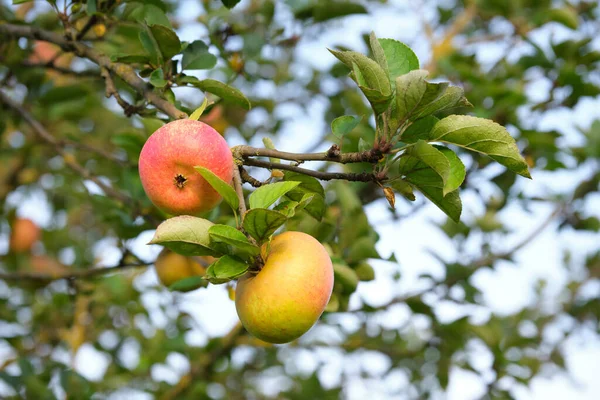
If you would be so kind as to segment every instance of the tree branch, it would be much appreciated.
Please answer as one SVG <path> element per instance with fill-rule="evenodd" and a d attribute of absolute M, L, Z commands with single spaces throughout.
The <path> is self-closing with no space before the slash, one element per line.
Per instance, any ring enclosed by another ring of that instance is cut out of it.
<path fill-rule="evenodd" d="M 127 117 L 140 112 L 146 108 L 143 106 L 135 106 L 129 103 L 121 97 L 112 78 L 111 73 L 107 68 L 103 67 L 102 66 L 100 75 L 105 79 L 105 88 L 106 86 L 105 95 L 106 98 L 114 97 L 117 102 L 123 109 Z"/>
<path fill-rule="evenodd" d="M 371 173 L 354 173 L 332 172 L 324 172 L 311 170 L 291 165 L 279 163 L 272 163 L 272 162 L 256 160 L 248 158 L 243 161 L 245 165 L 259 167 L 269 169 L 278 169 L 301 173 L 322 180 L 331 180 L 338 179 L 351 181 L 368 182 L 377 182 L 383 180 L 385 177 L 379 174 Z"/>
<path fill-rule="evenodd" d="M 315 153 L 291 153 L 272 149 L 260 148 L 244 145 L 232 147 L 234 158 L 241 158 L 245 160 L 251 157 L 262 157 L 277 158 L 300 163 L 306 161 L 329 161 L 343 164 L 365 162 L 376 163 L 390 150 L 386 148 L 372 149 L 363 152 L 347 153 L 341 153 L 338 145 L 333 145 L 327 152 Z"/>
<path fill-rule="evenodd" d="M 563 204 L 559 204 L 548 216 L 544 221 L 522 240 L 510 249 L 500 253 L 492 254 L 486 257 L 484 257 L 471 264 L 476 268 L 489 265 L 495 261 L 509 258 L 531 242 L 548 227 L 555 218 L 564 212 L 565 208 Z"/>
<path fill-rule="evenodd" d="M 255 178 L 251 176 L 245 168 L 241 167 L 240 168 L 240 173 L 242 181 L 242 182 L 246 183 L 250 183 L 253 187 L 257 188 L 263 185 L 263 182 L 262 182 Z"/>
<path fill-rule="evenodd" d="M 122 63 L 112 62 L 109 57 L 82 43 L 70 40 L 56 33 L 40 29 L 32 26 L 9 24 L 0 24 L 0 34 L 3 34 L 14 37 L 23 37 L 51 42 L 60 46 L 64 51 L 71 52 L 80 57 L 86 58 L 100 66 L 106 68 L 143 95 L 146 100 L 173 119 L 187 118 L 187 114 L 179 110 L 172 104 L 153 91 L 149 84 L 137 75 L 136 71 L 131 66 Z"/>
<path fill-rule="evenodd" d="M 88 20 L 76 37 L 76 40 L 79 41 L 83 39 L 88 31 L 95 25 L 97 21 L 97 17 L 96 15 L 92 15 Z"/>
<path fill-rule="evenodd" d="M 115 266 L 100 268 L 95 268 L 83 270 L 70 271 L 58 274 L 49 274 L 30 272 L 6 273 L 0 273 L 0 279 L 7 281 L 26 281 L 49 282 L 64 279 L 87 279 L 102 275 L 121 271 L 122 270 L 135 268 L 146 267 L 153 264 L 153 262 L 141 262 L 143 263 L 127 264 L 120 264 Z"/>
<path fill-rule="evenodd" d="M 564 205 L 561 204 L 555 208 L 551 214 L 537 227 L 528 235 L 524 239 L 508 250 L 503 252 L 489 255 L 469 263 L 473 270 L 473 272 L 489 265 L 498 260 L 507 259 L 530 243 L 549 226 L 552 221 L 564 212 Z M 450 287 L 458 282 L 454 280 L 443 279 L 434 281 L 432 286 L 415 293 L 399 296 L 380 306 L 373 307 L 367 306 L 365 310 L 369 312 L 384 311 L 394 304 L 405 303 L 410 300 L 419 298 L 425 294 L 432 291 L 441 285 Z"/>
<path fill-rule="evenodd" d="M 246 212 L 246 206 L 244 197 L 242 184 L 243 184 L 240 173 L 240 167 L 235 164 L 233 171 L 233 183 L 239 202 L 240 222 L 243 222 L 244 216 Z"/>

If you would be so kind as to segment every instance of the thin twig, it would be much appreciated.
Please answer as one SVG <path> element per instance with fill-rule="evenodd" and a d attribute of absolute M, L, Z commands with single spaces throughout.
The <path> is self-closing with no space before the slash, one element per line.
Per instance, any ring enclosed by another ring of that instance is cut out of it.
<path fill-rule="evenodd" d="M 239 167 L 235 166 L 233 170 L 233 184 L 239 201 L 239 205 L 238 207 L 240 215 L 240 222 L 242 222 L 246 212 L 246 206 L 243 192 L 242 181 Z"/>
<path fill-rule="evenodd" d="M 338 179 L 350 181 L 367 182 L 376 182 L 384 180 L 386 177 L 373 173 L 354 173 L 332 172 L 326 172 L 316 171 L 285 164 L 251 159 L 244 159 L 244 164 L 250 166 L 260 167 L 272 170 L 273 169 L 278 169 L 301 173 L 322 180 L 331 180 Z"/>
<path fill-rule="evenodd" d="M 554 219 L 563 213 L 566 208 L 561 204 L 553 210 L 553 212 L 538 226 L 528 235 L 524 239 L 508 250 L 503 252 L 489 255 L 481 258 L 470 263 L 473 272 L 489 265 L 498 260 L 509 258 L 524 247 L 528 245 L 550 225 Z M 448 288 L 458 282 L 445 280 L 435 281 L 434 285 L 418 292 L 397 297 L 386 303 L 380 306 L 374 307 L 368 307 L 365 311 L 373 312 L 386 310 L 391 306 L 395 304 L 404 303 L 412 299 L 418 298 L 431 291 L 441 285 L 446 285 Z"/>
<path fill-rule="evenodd" d="M 508 250 L 500 253 L 492 254 L 486 257 L 484 257 L 472 263 L 473 267 L 477 268 L 489 265 L 495 261 L 512 257 L 515 253 L 530 243 L 549 226 L 555 218 L 563 213 L 565 208 L 563 204 L 559 204 L 548 216 L 545 220 L 528 235 L 524 239 Z"/>
<path fill-rule="evenodd" d="M 78 41 L 82 40 L 88 31 L 95 25 L 97 21 L 97 17 L 96 15 L 92 15 L 88 20 L 80 32 L 77 34 L 76 39 Z"/>
<path fill-rule="evenodd" d="M 362 152 L 346 153 L 340 153 L 339 148 L 335 145 L 326 152 L 314 153 L 293 153 L 281 151 L 273 149 L 260 148 L 244 145 L 232 147 L 232 151 L 235 157 L 246 159 L 253 157 L 262 157 L 277 158 L 292 161 L 300 162 L 309 161 L 329 161 L 343 164 L 365 162 L 374 163 L 378 162 L 389 149 L 373 149 Z"/>
<path fill-rule="evenodd" d="M 240 172 L 241 178 L 244 183 L 250 183 L 253 187 L 257 188 L 263 185 L 263 182 L 262 182 L 255 178 L 251 176 L 245 168 L 241 167 Z"/>
<path fill-rule="evenodd" d="M 123 166 L 136 166 L 136 164 L 120 158 L 108 151 L 104 149 L 100 148 L 84 143 L 64 139 L 60 141 L 63 145 L 75 147 L 88 152 L 97 154 L 105 159 Z"/>
<path fill-rule="evenodd" d="M 80 42 L 72 41 L 59 34 L 31 26 L 11 24 L 0 24 L 0 34 L 3 34 L 14 37 L 23 37 L 50 42 L 59 45 L 64 51 L 71 52 L 80 57 L 88 59 L 96 64 L 109 70 L 144 96 L 146 100 L 173 119 L 179 119 L 188 117 L 186 113 L 177 109 L 174 105 L 156 93 L 148 83 L 138 76 L 135 70 L 130 66 L 126 64 L 111 61 L 109 57 L 86 45 Z"/>
<path fill-rule="evenodd" d="M 101 75 L 105 81 L 105 97 L 107 98 L 114 97 L 118 104 L 122 107 L 124 111 L 126 116 L 129 117 L 137 113 L 141 113 L 141 111 L 145 110 L 145 106 L 135 106 L 124 100 L 118 91 L 114 82 L 112 78 L 111 73 L 106 67 L 101 67 Z"/>

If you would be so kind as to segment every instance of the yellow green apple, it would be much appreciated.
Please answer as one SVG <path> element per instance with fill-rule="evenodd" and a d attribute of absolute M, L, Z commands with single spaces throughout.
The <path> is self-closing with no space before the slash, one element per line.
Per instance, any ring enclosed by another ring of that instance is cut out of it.
<path fill-rule="evenodd" d="M 159 280 L 164 286 L 168 287 L 180 280 L 194 276 L 202 276 L 205 274 L 206 268 L 196 259 L 178 254 L 167 249 L 164 249 L 159 255 L 155 262 L 155 270 Z M 206 256 L 208 257 L 198 257 L 208 265 L 216 259 Z"/>
<path fill-rule="evenodd" d="M 331 296 L 334 278 L 332 262 L 324 246 L 311 236 L 301 232 L 286 232 L 274 237 L 271 242 L 262 246 L 261 253 L 264 265 L 258 273 L 248 272 L 238 280 L 235 298 L 236 309 L 243 326 L 254 336 L 269 343 L 287 343 L 306 333 L 316 322 L 323 312 Z"/>

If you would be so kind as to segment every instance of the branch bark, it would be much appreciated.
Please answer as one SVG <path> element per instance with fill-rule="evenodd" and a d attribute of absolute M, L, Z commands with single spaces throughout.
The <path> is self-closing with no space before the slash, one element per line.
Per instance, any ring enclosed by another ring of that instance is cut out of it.
<path fill-rule="evenodd" d="M 363 152 L 345 153 L 341 153 L 339 148 L 336 144 L 326 152 L 314 153 L 294 153 L 281 151 L 272 149 L 260 148 L 244 145 L 232 147 L 234 158 L 240 158 L 246 160 L 252 157 L 262 157 L 277 158 L 300 163 L 306 161 L 329 161 L 343 164 L 350 163 L 356 163 L 363 162 L 374 163 L 378 162 L 386 152 L 385 149 L 371 149 Z"/>
<path fill-rule="evenodd" d="M 147 101 L 173 119 L 187 118 L 187 114 L 179 110 L 172 104 L 153 91 L 149 84 L 141 78 L 140 78 L 132 67 L 126 64 L 111 61 L 109 57 L 86 45 L 76 41 L 72 41 L 56 33 L 30 26 L 10 24 L 0 24 L 0 34 L 16 37 L 22 37 L 50 42 L 58 45 L 65 51 L 72 52 L 78 56 L 89 59 L 100 67 L 106 68 L 124 81 L 144 96 Z"/>
<path fill-rule="evenodd" d="M 306 169 L 291 165 L 258 160 L 249 158 L 244 160 L 244 165 L 259 167 L 269 169 L 278 169 L 301 173 L 322 180 L 332 180 L 337 179 L 362 182 L 377 182 L 383 180 L 385 176 L 380 176 L 380 174 L 370 173 L 365 172 L 361 173 L 326 172 L 325 172 Z"/>
<path fill-rule="evenodd" d="M 239 202 L 239 207 L 238 207 L 240 215 L 240 223 L 242 223 L 246 212 L 247 211 L 244 197 L 242 184 L 243 184 L 240 173 L 240 167 L 235 164 L 233 171 L 233 183 Z"/>
<path fill-rule="evenodd" d="M 126 116 L 129 117 L 134 114 L 142 112 L 145 108 L 144 106 L 135 106 L 124 100 L 118 91 L 115 84 L 110 71 L 106 68 L 102 66 L 100 75 L 105 79 L 105 97 L 107 98 L 114 97 L 117 102 L 123 109 Z"/>

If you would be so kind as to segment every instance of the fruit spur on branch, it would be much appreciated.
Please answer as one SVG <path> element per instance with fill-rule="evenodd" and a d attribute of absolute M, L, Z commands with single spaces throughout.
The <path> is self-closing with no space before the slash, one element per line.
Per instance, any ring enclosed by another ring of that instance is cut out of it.
<path fill-rule="evenodd" d="M 156 206 L 171 217 L 159 225 L 151 242 L 168 248 L 159 257 L 155 265 L 161 282 L 172 290 L 187 291 L 211 284 L 221 284 L 237 280 L 235 304 L 239 318 L 248 332 L 267 343 L 285 343 L 295 340 L 308 331 L 325 311 L 334 311 L 346 305 L 359 280 L 373 280 L 373 271 L 367 260 L 380 257 L 374 247 L 378 236 L 372 228 L 362 229 L 366 216 L 345 185 L 328 184 L 337 191 L 339 206 L 356 214 L 355 224 L 325 246 L 319 240 L 327 230 L 325 218 L 334 218 L 335 207 L 326 208 L 325 191 L 320 181 L 340 180 L 370 183 L 381 190 L 393 209 L 396 193 L 414 202 L 414 190 L 418 190 L 452 219 L 458 222 L 462 207 L 458 190 L 465 177 L 465 166 L 448 144 L 486 155 L 520 176 L 530 177 L 527 166 L 514 141 L 505 128 L 488 119 L 451 114 L 455 111 L 466 111 L 470 106 L 461 87 L 427 81 L 428 72 L 420 69 L 418 59 L 409 47 L 393 39 L 378 39 L 371 33 L 370 42 L 373 58 L 353 51 L 329 50 L 344 65 L 372 108 L 376 126 L 374 137 L 361 137 L 354 152 L 343 152 L 337 143 L 323 153 L 291 153 L 277 150 L 269 139 L 262 140 L 266 148 L 239 146 L 230 149 L 222 136 L 210 126 L 198 120 L 208 105 L 208 99 L 189 118 L 176 120 L 161 127 L 149 137 L 140 154 L 139 173 L 146 194 Z M 332 120 L 331 133 L 341 143 L 361 124 L 368 124 L 368 117 L 345 115 Z M 358 164 L 342 171 L 314 170 L 299 165 L 311 161 L 324 161 L 343 165 Z M 271 177 L 264 183 L 252 177 L 245 167 L 265 168 L 271 171 Z M 222 210 L 216 209 L 222 199 L 233 211 L 233 218 L 214 223 Z M 314 222 L 312 231 L 292 218 L 300 213 L 307 214 Z M 242 183 L 248 183 L 255 187 L 246 200 Z M 348 250 L 340 251 L 343 243 Z"/>

